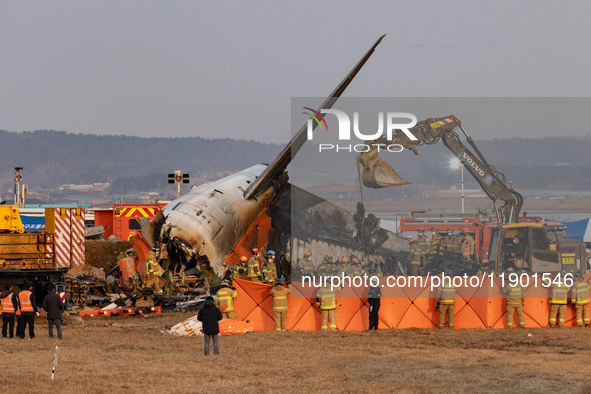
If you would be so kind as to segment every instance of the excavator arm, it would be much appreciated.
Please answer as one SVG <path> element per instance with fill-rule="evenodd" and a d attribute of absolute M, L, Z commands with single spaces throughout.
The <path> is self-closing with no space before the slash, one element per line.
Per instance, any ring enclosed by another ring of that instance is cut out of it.
<path fill-rule="evenodd" d="M 386 134 L 375 140 L 365 142 L 372 148 L 367 152 L 358 154 L 357 160 L 363 167 L 362 180 L 365 187 L 377 188 L 407 184 L 392 168 L 388 163 L 379 157 L 379 149 L 383 146 L 399 145 L 409 149 L 418 155 L 417 146 L 437 144 L 440 140 L 461 162 L 477 181 L 486 194 L 493 202 L 500 223 L 501 215 L 504 223 L 517 223 L 523 202 L 523 197 L 507 185 L 505 176 L 488 163 L 471 138 L 464 130 L 459 119 L 452 115 L 440 118 L 431 118 L 417 123 L 415 127 L 408 130 L 417 140 L 414 140 L 407 134 L 397 130 L 392 136 L 392 140 L 386 140 Z M 475 153 L 463 144 L 455 130 L 457 127 L 461 130 Z M 497 205 L 497 199 L 505 202 L 499 211 Z"/>

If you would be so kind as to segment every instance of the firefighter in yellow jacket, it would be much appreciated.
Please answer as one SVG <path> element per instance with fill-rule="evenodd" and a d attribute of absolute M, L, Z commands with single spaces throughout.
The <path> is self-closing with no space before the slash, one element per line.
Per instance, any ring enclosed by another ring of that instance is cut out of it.
<path fill-rule="evenodd" d="M 158 278 L 159 274 L 157 259 L 157 256 L 159 251 L 159 247 L 153 247 L 150 252 L 147 259 L 146 266 L 146 279 L 144 283 L 144 288 L 146 287 L 151 288 L 154 292 L 161 293 L 162 292 Z"/>
<path fill-rule="evenodd" d="M 314 263 L 311 259 L 312 254 L 309 250 L 305 251 L 304 256 L 298 263 L 298 265 L 303 275 L 312 275 L 314 271 L 315 267 Z"/>
<path fill-rule="evenodd" d="M 502 291 L 507 295 L 507 328 L 513 328 L 513 322 L 514 314 L 517 313 L 520 328 L 525 328 L 525 320 L 523 310 L 525 300 L 524 291 L 518 280 L 515 286 L 511 286 L 510 280 L 507 284 Z M 508 268 L 506 271 L 508 278 L 511 273 L 514 272 L 513 268 Z"/>
<path fill-rule="evenodd" d="M 589 313 L 590 297 L 591 287 L 583 277 L 581 271 L 577 271 L 575 274 L 575 280 L 571 290 L 571 301 L 574 305 L 576 310 L 576 318 L 577 326 L 581 327 L 584 325 L 585 327 L 589 325 L 590 318 Z"/>
<path fill-rule="evenodd" d="M 250 281 L 257 282 L 261 282 L 261 272 L 259 262 L 259 248 L 252 248 L 252 257 L 249 259 L 247 267 L 248 267 L 248 277 Z"/>
<path fill-rule="evenodd" d="M 565 315 L 567 307 L 567 298 L 569 287 L 566 286 L 562 277 L 562 273 L 561 276 L 556 278 L 552 283 L 551 290 L 552 288 L 552 297 L 550 301 L 551 305 L 550 319 L 550 327 L 556 327 L 557 314 L 558 316 L 558 326 L 563 327 L 565 323 Z"/>
<path fill-rule="evenodd" d="M 431 252 L 431 258 L 439 257 L 443 257 L 444 247 L 443 243 L 443 239 L 439 233 L 438 228 L 436 227 L 432 227 L 431 230 L 431 249 L 430 254 Z"/>
<path fill-rule="evenodd" d="M 234 301 L 238 295 L 237 291 L 231 288 L 229 280 L 222 280 L 221 288 L 217 291 L 216 296 L 215 304 L 222 312 L 223 318 L 235 320 L 237 316 L 234 306 Z"/>
<path fill-rule="evenodd" d="M 277 279 L 275 282 L 275 286 L 271 289 L 270 296 L 273 297 L 273 314 L 275 327 L 275 331 L 286 331 L 286 319 L 288 308 L 288 302 L 287 297 L 291 292 L 291 285 L 289 285 L 289 288 L 285 288 L 283 279 Z"/>
<path fill-rule="evenodd" d="M 327 283 L 327 286 L 320 288 L 317 293 L 316 302 L 321 311 L 321 331 L 324 330 L 336 331 L 336 317 L 337 301 L 335 293 L 341 289 L 340 287 L 334 287 L 331 291 L 331 285 Z"/>
<path fill-rule="evenodd" d="M 474 253 L 474 247 L 475 243 L 473 238 L 469 234 L 469 229 L 465 227 L 462 231 L 462 234 L 460 250 L 462 254 L 463 259 L 471 260 Z"/>
<path fill-rule="evenodd" d="M 417 250 L 420 256 L 420 266 L 423 267 L 427 264 L 430 254 L 431 250 L 431 246 L 430 239 L 425 235 L 425 231 L 423 227 L 418 228 L 417 246 Z"/>
<path fill-rule="evenodd" d="M 410 247 L 409 254 L 407 260 L 407 265 L 409 268 L 409 275 L 414 276 L 418 275 L 421 260 L 420 253 L 418 249 L 418 246 L 416 241 L 409 236 L 409 249 Z"/>
<path fill-rule="evenodd" d="M 448 327 L 453 330 L 454 320 L 455 300 L 456 290 L 453 284 L 453 272 L 450 270 L 446 270 L 442 276 L 442 284 L 437 290 L 436 300 L 439 311 L 439 329 L 443 329 L 445 325 L 445 315 L 448 314 Z"/>

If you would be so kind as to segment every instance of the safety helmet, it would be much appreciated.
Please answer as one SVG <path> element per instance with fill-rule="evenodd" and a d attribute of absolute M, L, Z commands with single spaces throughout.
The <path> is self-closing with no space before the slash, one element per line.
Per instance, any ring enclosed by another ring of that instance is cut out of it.
<path fill-rule="evenodd" d="M 451 228 L 447 228 L 447 230 L 445 231 L 449 232 L 453 232 L 453 229 Z"/>
<path fill-rule="evenodd" d="M 257 248 L 253 248 L 252 250 L 252 254 L 256 254 L 259 253 L 259 249 Z"/>
<path fill-rule="evenodd" d="M 151 249 L 151 251 L 156 252 L 160 250 L 161 249 L 157 246 L 153 246 Z"/>
<path fill-rule="evenodd" d="M 423 227 L 419 227 L 417 231 L 420 232 L 424 232 L 425 231 Z"/>
<path fill-rule="evenodd" d="M 431 231 L 438 231 L 438 228 L 436 227 L 431 227 Z"/>
<path fill-rule="evenodd" d="M 506 270 L 506 272 L 510 273 L 514 272 L 514 269 L 512 267 L 508 267 Z"/>
<path fill-rule="evenodd" d="M 340 262 L 344 264 L 346 264 L 350 261 L 345 257 L 344 257 L 342 258 L 341 258 Z"/>
<path fill-rule="evenodd" d="M 412 238 L 413 237 L 408 237 L 408 241 L 409 243 L 413 243 L 417 241 Z"/>
<path fill-rule="evenodd" d="M 246 262 L 248 260 L 246 256 L 242 256 L 240 259 L 240 261 L 242 261 Z"/>
<path fill-rule="evenodd" d="M 369 266 L 368 269 L 369 272 L 372 273 L 376 272 L 376 268 L 373 264 Z"/>
<path fill-rule="evenodd" d="M 267 253 L 267 257 L 271 257 L 275 258 L 275 252 L 273 250 L 269 250 Z"/>
<path fill-rule="evenodd" d="M 277 278 L 274 283 L 276 285 L 282 285 L 284 282 L 285 281 L 281 278 Z"/>
<path fill-rule="evenodd" d="M 444 273 L 449 276 L 453 275 L 453 271 L 450 269 L 446 269 Z"/>
<path fill-rule="evenodd" d="M 469 231 L 469 229 L 467 228 L 465 228 L 463 229 L 462 230 L 463 233 L 468 233 Z"/>
<path fill-rule="evenodd" d="M 308 256 L 308 257 L 312 255 L 311 251 L 308 250 L 304 252 L 304 256 Z"/>
<path fill-rule="evenodd" d="M 358 257 L 354 254 L 351 254 L 349 257 L 349 259 L 350 261 L 357 258 Z"/>
<path fill-rule="evenodd" d="M 459 235 L 459 232 L 456 230 L 454 230 L 452 234 L 455 235 Z"/>
<path fill-rule="evenodd" d="M 489 260 L 487 258 L 483 258 L 481 262 L 481 266 L 485 266 L 489 264 Z"/>
<path fill-rule="evenodd" d="M 221 282 L 221 286 L 231 287 L 230 286 L 230 284 L 229 280 L 226 279 Z"/>
<path fill-rule="evenodd" d="M 324 260 L 328 262 L 331 262 L 332 264 L 333 258 L 333 257 L 331 253 L 327 253 L 324 257 Z"/>
<path fill-rule="evenodd" d="M 580 278 L 583 276 L 581 271 L 580 270 L 576 271 L 575 276 L 575 277 Z"/>
<path fill-rule="evenodd" d="M 355 257 L 351 259 L 351 262 L 355 264 L 359 264 L 360 263 L 359 259 L 358 259 Z"/>

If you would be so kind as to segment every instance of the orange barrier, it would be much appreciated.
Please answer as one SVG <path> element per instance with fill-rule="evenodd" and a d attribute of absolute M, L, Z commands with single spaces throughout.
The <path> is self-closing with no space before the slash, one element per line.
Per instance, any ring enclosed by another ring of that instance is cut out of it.
<path fill-rule="evenodd" d="M 436 309 L 435 290 L 431 291 L 430 286 L 420 287 L 386 287 L 386 278 L 380 278 L 380 284 L 383 295 L 379 312 L 380 329 L 427 328 L 437 328 L 439 313 Z M 457 287 L 457 294 L 454 317 L 454 328 L 475 328 L 488 329 L 505 328 L 507 320 L 506 301 L 499 278 L 493 278 L 492 287 L 490 278 L 486 277 L 481 287 Z M 271 286 L 246 280 L 233 279 L 239 297 L 234 301 L 238 320 L 253 322 L 253 331 L 274 331 L 272 308 Z M 362 331 L 369 329 L 369 305 L 367 301 L 367 288 L 345 288 L 336 293 L 338 306 L 336 316 L 338 331 Z M 319 331 L 321 322 L 319 309 L 315 305 L 315 290 L 298 295 L 299 284 L 292 285 L 292 294 L 288 296 L 287 329 L 291 331 Z M 551 289 L 543 288 L 539 282 L 537 288 L 532 281 L 525 291 L 526 299 L 524 309 L 526 328 L 549 327 L 550 305 L 549 301 Z M 568 305 L 565 321 L 565 327 L 577 326 L 574 306 Z M 591 273 L 583 275 L 587 281 L 591 283 Z"/>

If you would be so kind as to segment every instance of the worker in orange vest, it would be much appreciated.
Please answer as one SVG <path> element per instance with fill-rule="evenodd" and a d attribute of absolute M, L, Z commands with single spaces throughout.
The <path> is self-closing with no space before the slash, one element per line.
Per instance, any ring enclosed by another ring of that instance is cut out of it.
<path fill-rule="evenodd" d="M 291 292 L 291 284 L 288 289 L 284 287 L 284 280 L 282 278 L 275 280 L 275 285 L 270 292 L 270 296 L 273 297 L 273 314 L 275 327 L 275 331 L 286 331 L 286 317 L 288 309 L 288 302 L 287 297 Z"/>
<path fill-rule="evenodd" d="M 29 336 L 31 339 L 35 337 L 34 330 L 34 324 L 37 308 L 35 297 L 32 291 L 34 288 L 33 283 L 26 281 L 23 287 L 24 289 L 20 292 L 18 297 L 20 308 L 20 318 L 17 317 L 18 321 L 17 328 L 17 335 L 24 340 L 26 327 L 28 322 L 29 328 Z M 18 317 L 18 310 L 17 315 Z"/>
<path fill-rule="evenodd" d="M 5 289 L 0 296 L 2 311 L 2 337 L 6 339 L 9 332 L 10 338 L 14 338 L 14 333 L 15 313 L 18 308 L 18 300 L 16 295 L 12 291 L 12 287 L 10 283 L 5 283 Z"/>
<path fill-rule="evenodd" d="M 236 299 L 238 295 L 237 291 L 231 288 L 229 280 L 226 279 L 221 282 L 221 287 L 216 294 L 215 304 L 222 312 L 223 318 L 235 320 L 237 316 L 234 306 L 234 299 Z"/>

